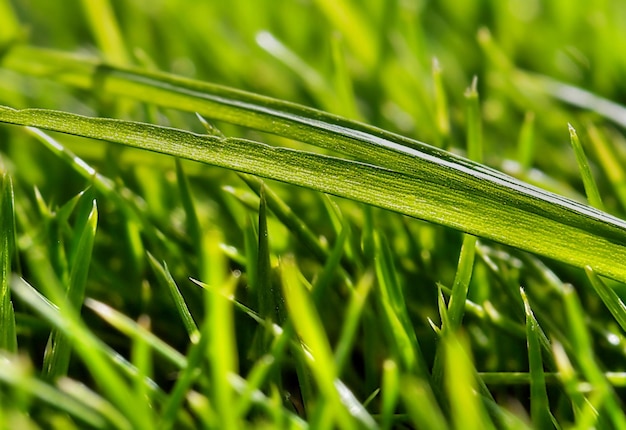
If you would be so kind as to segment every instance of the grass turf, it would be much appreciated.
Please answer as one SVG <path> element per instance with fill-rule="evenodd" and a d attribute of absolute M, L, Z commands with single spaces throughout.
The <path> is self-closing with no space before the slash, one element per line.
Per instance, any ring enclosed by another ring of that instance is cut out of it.
<path fill-rule="evenodd" d="M 178 0 L 113 2 L 69 0 L 63 3 L 0 1 L 0 106 L 0 121 L 24 126 L 0 126 L 0 328 L 0 423 L 6 428 L 570 428 L 625 428 L 624 395 L 626 246 L 624 172 L 624 60 L 626 7 L 621 2 L 509 1 L 266 1 L 196 2 Z"/>

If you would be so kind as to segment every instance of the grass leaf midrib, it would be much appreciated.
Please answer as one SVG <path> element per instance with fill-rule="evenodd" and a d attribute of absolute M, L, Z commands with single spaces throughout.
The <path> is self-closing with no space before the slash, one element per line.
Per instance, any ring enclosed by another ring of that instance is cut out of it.
<path fill-rule="evenodd" d="M 425 178 L 419 178 L 376 166 L 343 159 L 284 148 L 274 147 L 243 139 L 200 135 L 176 129 L 141 123 L 103 118 L 92 118 L 61 112 L 36 109 L 17 110 L 9 108 L 0 108 L 0 121 L 43 128 L 92 138 L 101 139 L 266 177 L 374 205 L 437 223 L 556 259 L 580 267 L 590 266 L 600 274 L 626 281 L 626 268 L 613 262 L 626 261 L 626 229 L 623 222 L 590 208 L 572 203 L 571 207 L 563 208 L 539 196 L 522 194 L 520 190 L 499 187 L 497 183 L 482 182 L 470 175 L 433 164 L 418 170 Z M 579 205 L 585 210 L 577 211 Z M 594 219 L 589 214 L 597 214 Z"/>

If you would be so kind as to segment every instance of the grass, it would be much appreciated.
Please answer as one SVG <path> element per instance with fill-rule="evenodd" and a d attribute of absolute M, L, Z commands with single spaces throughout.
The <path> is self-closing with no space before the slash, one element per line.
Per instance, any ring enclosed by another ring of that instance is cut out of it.
<path fill-rule="evenodd" d="M 619 2 L 550 2 L 276 1 L 187 2 L 179 0 L 113 2 L 68 0 L 60 7 L 45 2 L 0 0 L 0 369 L 0 423 L 2 428 L 313 428 L 503 428 L 625 428 L 626 221 L 623 84 L 626 7 Z"/>

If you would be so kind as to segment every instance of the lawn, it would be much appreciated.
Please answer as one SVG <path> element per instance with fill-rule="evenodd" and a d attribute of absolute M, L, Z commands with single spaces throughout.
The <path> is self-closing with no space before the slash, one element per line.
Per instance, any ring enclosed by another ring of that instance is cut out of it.
<path fill-rule="evenodd" d="M 0 0 L 0 429 L 239 429 L 243 428 L 346 429 L 626 429 L 626 177 L 626 3 L 621 1 L 507 0 L 231 0 L 227 2 L 179 0 Z"/>

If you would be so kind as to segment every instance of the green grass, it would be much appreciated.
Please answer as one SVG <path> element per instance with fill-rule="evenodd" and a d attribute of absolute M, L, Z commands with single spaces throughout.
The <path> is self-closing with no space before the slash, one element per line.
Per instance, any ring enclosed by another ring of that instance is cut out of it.
<path fill-rule="evenodd" d="M 626 188 L 625 87 L 626 7 L 619 1 L 355 1 L 233 0 L 229 2 L 68 0 L 60 6 L 51 2 L 0 0 L 0 259 L 0 428 L 192 429 L 287 428 L 310 429 L 473 428 L 626 428 L 626 371 Z"/>

